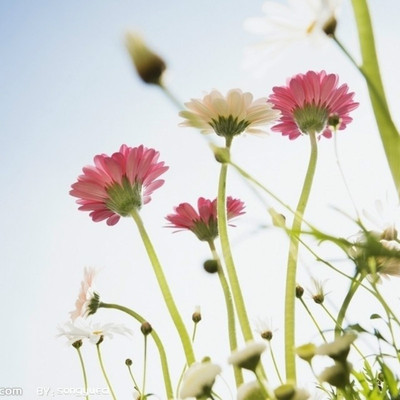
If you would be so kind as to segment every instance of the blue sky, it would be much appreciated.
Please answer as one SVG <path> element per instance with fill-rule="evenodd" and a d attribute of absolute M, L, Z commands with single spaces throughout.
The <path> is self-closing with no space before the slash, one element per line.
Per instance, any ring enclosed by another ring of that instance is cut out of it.
<path fill-rule="evenodd" d="M 215 88 L 224 91 L 236 87 L 253 92 L 255 97 L 268 96 L 273 85 L 282 85 L 288 76 L 311 69 L 338 72 L 342 81 L 348 83 L 361 105 L 354 113 L 354 122 L 340 135 L 339 146 L 344 168 L 360 208 L 370 206 L 375 199 L 393 191 L 374 123 L 364 83 L 356 71 L 332 44 L 317 48 L 293 48 L 265 68 L 265 75 L 257 78 L 242 68 L 244 48 L 262 39 L 243 31 L 243 19 L 261 15 L 261 1 L 123 1 L 37 1 L 5 0 L 0 3 L 0 106 L 2 165 L 0 172 L 3 211 L 0 248 L 2 275 L 0 286 L 3 305 L 0 312 L 4 325 L 0 355 L 3 361 L 1 386 L 23 386 L 26 398 L 33 399 L 37 386 L 76 387 L 81 386 L 80 373 L 74 353 L 55 337 L 57 324 L 65 322 L 75 300 L 85 265 L 103 269 L 98 284 L 109 300 L 141 308 L 164 328 L 172 349 L 177 345 L 167 316 L 159 313 L 161 301 L 133 223 L 125 219 L 113 228 L 94 223 L 83 213 L 79 212 L 68 191 L 83 166 L 91 163 L 94 154 L 115 152 L 122 143 L 156 147 L 170 168 L 165 186 L 153 195 L 153 201 L 143 209 L 143 216 L 165 263 L 183 313 L 187 318 L 196 304 L 202 304 L 212 320 L 218 316 L 212 297 L 204 295 L 219 289 L 199 268 L 208 250 L 184 233 L 174 235 L 164 227 L 164 216 L 182 201 L 195 201 L 198 196 L 215 197 L 218 168 L 204 139 L 195 130 L 179 128 L 177 111 L 158 88 L 145 86 L 136 77 L 124 46 L 124 33 L 129 29 L 141 32 L 151 46 L 166 59 L 168 66 L 166 81 L 182 102 Z M 230 192 L 247 200 L 248 210 L 242 227 L 235 232 L 238 262 L 248 267 L 241 271 L 247 293 L 261 289 L 259 297 L 249 299 L 252 318 L 270 314 L 280 327 L 280 308 L 268 307 L 281 294 L 286 239 L 276 232 L 258 233 L 257 227 L 268 223 L 262 206 L 239 178 L 231 173 Z M 249 136 L 238 139 L 233 149 L 235 158 L 289 202 L 295 205 L 308 155 L 308 142 L 300 140 L 290 143 L 277 134 L 262 139 Z M 352 212 L 335 164 L 332 141 L 320 141 L 320 162 L 309 210 L 310 220 L 319 221 L 342 235 L 331 205 Z M 384 0 L 371 5 L 383 75 L 392 110 L 399 109 L 397 69 L 399 62 L 399 1 Z M 348 1 L 344 4 L 337 35 L 357 55 L 356 34 Z M 128 394 L 128 378 L 119 378 L 119 371 L 127 372 L 114 359 L 111 343 L 106 353 L 114 367 L 113 376 L 121 393 Z M 255 276 L 259 262 L 270 258 L 277 267 L 264 275 L 264 286 L 259 287 Z M 203 343 L 213 343 L 206 328 L 199 338 L 199 354 L 218 352 L 217 343 L 208 348 Z M 119 356 L 125 358 L 127 339 L 114 340 Z M 351 234 L 352 224 L 342 221 L 343 234 Z M 123 317 L 107 314 L 112 321 L 132 323 Z M 93 383 L 104 385 L 98 371 L 93 376 Z M 140 334 L 136 332 L 133 348 L 140 349 Z M 273 244 L 268 252 L 264 249 L 266 237 Z M 277 283 L 271 279 L 281 273 L 282 279 Z"/>

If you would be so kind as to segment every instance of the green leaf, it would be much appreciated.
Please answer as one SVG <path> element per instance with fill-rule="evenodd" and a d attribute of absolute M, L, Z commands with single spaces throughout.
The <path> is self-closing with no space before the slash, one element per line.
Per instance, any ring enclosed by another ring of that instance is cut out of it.
<path fill-rule="evenodd" d="M 382 318 L 379 314 L 373 313 L 375 314 L 371 314 L 370 319 L 382 319 Z"/>

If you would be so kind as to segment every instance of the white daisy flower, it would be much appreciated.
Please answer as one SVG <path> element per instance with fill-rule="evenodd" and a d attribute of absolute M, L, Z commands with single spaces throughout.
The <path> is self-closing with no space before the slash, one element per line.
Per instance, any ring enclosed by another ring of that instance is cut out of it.
<path fill-rule="evenodd" d="M 310 41 L 314 43 L 321 43 L 324 39 L 328 38 L 328 34 L 333 34 L 336 26 L 336 19 L 340 5 L 342 0 L 288 0 L 287 5 L 276 1 L 266 1 L 263 5 L 262 9 L 265 15 L 264 17 L 255 17 L 246 19 L 244 23 L 245 29 L 252 33 L 265 36 L 263 42 L 247 50 L 245 66 L 249 67 L 257 65 L 265 65 L 262 61 L 269 62 L 280 52 L 294 44 L 303 41 Z"/>
<path fill-rule="evenodd" d="M 325 343 L 319 346 L 315 349 L 315 353 L 319 355 L 326 355 L 330 357 L 335 360 L 346 360 L 348 354 L 350 349 L 351 344 L 352 344 L 358 336 L 353 332 L 348 332 L 344 334 L 344 335 L 329 343 Z"/>
<path fill-rule="evenodd" d="M 252 341 L 248 341 L 244 348 L 233 351 L 228 359 L 228 363 L 236 366 L 254 371 L 258 364 L 262 353 L 266 350 L 266 344 L 262 342 Z"/>
<path fill-rule="evenodd" d="M 218 374 L 220 374 L 221 370 L 220 366 L 217 365 L 210 362 L 204 362 L 200 363 L 193 363 L 185 373 L 182 383 L 180 394 L 180 399 L 192 398 L 197 398 L 209 395 L 211 391 L 213 385 Z"/>
<path fill-rule="evenodd" d="M 260 387 L 260 385 L 258 381 L 252 381 L 241 384 L 237 390 L 237 400 L 265 400 L 265 396 L 263 391 Z"/>
<path fill-rule="evenodd" d="M 185 119 L 179 126 L 193 127 L 200 129 L 202 133 L 206 134 L 214 132 L 218 135 L 231 140 L 235 136 L 243 132 L 254 134 L 264 133 L 266 131 L 259 128 L 275 121 L 280 115 L 280 111 L 272 109 L 273 105 L 264 98 L 253 101 L 253 95 L 248 92 L 243 92 L 239 89 L 231 89 L 224 97 L 219 91 L 214 90 L 204 96 L 203 99 L 194 99 L 184 104 L 188 110 L 181 111 L 179 115 Z"/>
<path fill-rule="evenodd" d="M 78 318 L 73 321 L 68 321 L 63 327 L 59 327 L 59 332 L 58 337 L 64 336 L 68 339 L 68 343 L 72 344 L 80 340 L 88 340 L 94 344 L 98 344 L 103 339 L 107 337 L 112 339 L 114 334 L 128 335 L 132 335 L 132 331 L 123 325 L 111 323 L 103 324 L 96 322 L 88 321 L 82 318 Z"/>

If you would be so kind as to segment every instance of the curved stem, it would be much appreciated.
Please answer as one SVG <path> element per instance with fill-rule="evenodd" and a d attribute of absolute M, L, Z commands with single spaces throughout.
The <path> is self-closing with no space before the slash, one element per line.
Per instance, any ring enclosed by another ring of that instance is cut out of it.
<path fill-rule="evenodd" d="M 168 98 L 179 110 L 183 110 L 183 104 L 178 99 L 169 89 L 163 82 L 159 82 L 159 87 L 162 89 L 164 93 Z"/>
<path fill-rule="evenodd" d="M 168 400 L 172 400 L 174 398 L 173 393 L 167 358 L 165 350 L 161 340 L 156 332 L 153 327 L 151 334 L 150 333 L 157 347 L 159 353 L 163 375 L 166 394 Z M 129 315 L 142 324 L 147 321 L 147 320 L 140 315 L 134 311 L 126 307 L 119 305 L 100 302 L 99 308 L 103 308 L 114 309 L 121 311 Z"/>
<path fill-rule="evenodd" d="M 366 0 L 352 0 L 353 11 L 356 19 L 362 58 L 362 64 L 361 68 L 367 78 L 366 80 L 372 105 L 379 131 L 381 139 L 396 189 L 399 195 L 400 187 L 400 135 L 391 117 L 387 103 L 379 67 L 378 58 L 376 53 L 374 37 L 368 5 Z"/>
<path fill-rule="evenodd" d="M 217 272 L 219 277 L 225 300 L 227 314 L 228 324 L 228 331 L 230 348 L 231 352 L 237 349 L 236 327 L 235 320 L 234 309 L 232 297 L 226 277 L 222 268 L 221 261 L 216 250 L 214 242 L 211 239 L 208 243 L 214 260 L 217 262 L 218 267 Z M 234 375 L 237 388 L 243 383 L 243 375 L 241 369 L 235 366 L 234 367 Z"/>
<path fill-rule="evenodd" d="M 308 167 L 305 178 L 302 191 L 298 203 L 292 226 L 290 238 L 288 259 L 287 266 L 285 304 L 285 353 L 286 377 L 288 381 L 296 382 L 296 375 L 295 354 L 294 350 L 295 346 L 295 300 L 296 278 L 297 262 L 299 245 L 299 241 L 298 237 L 300 233 L 304 214 L 310 193 L 316 166 L 318 150 L 317 145 L 317 138 L 315 133 L 312 131 L 309 135 L 311 146 L 311 150 Z"/>
<path fill-rule="evenodd" d="M 228 164 L 222 163 L 220 172 L 217 202 L 217 210 L 218 230 L 221 244 L 222 252 L 226 267 L 229 281 L 235 305 L 238 318 L 245 341 L 252 340 L 253 336 L 250 326 L 239 282 L 230 247 L 227 228 L 226 196 L 226 183 Z"/>
<path fill-rule="evenodd" d="M 191 341 L 189 335 L 177 308 L 170 290 L 161 265 L 156 254 L 153 246 L 143 224 L 143 223 L 137 210 L 133 210 L 131 214 L 137 226 L 147 252 L 155 274 L 165 302 L 172 319 L 179 334 L 188 365 L 190 366 L 195 360 L 194 354 Z"/>
<path fill-rule="evenodd" d="M 271 341 L 269 341 L 269 348 L 271 356 L 272 361 L 278 378 L 280 382 L 280 384 L 283 384 L 283 381 L 278 367 L 274 353 L 272 348 Z"/>
<path fill-rule="evenodd" d="M 101 369 L 104 377 L 106 381 L 108 387 L 112 396 L 113 400 L 116 400 L 116 397 L 110 382 L 106 372 L 105 369 L 100 349 L 100 345 L 99 343 L 96 345 L 98 357 Z"/>
<path fill-rule="evenodd" d="M 84 363 L 84 362 L 81 351 L 79 347 L 76 347 L 76 349 L 78 353 L 79 358 L 82 370 L 84 383 L 84 387 L 86 395 L 84 399 L 89 400 L 88 387 L 87 377 L 86 370 Z"/>
<path fill-rule="evenodd" d="M 342 325 L 349 305 L 355 293 L 359 287 L 361 283 L 362 279 L 362 277 L 357 273 L 353 279 L 347 294 L 340 309 L 336 320 L 335 331 L 335 339 L 339 337 L 342 331 Z"/>

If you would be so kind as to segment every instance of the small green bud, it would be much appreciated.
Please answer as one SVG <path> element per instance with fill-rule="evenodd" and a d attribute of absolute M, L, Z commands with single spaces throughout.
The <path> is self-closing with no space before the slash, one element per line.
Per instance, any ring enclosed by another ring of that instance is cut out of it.
<path fill-rule="evenodd" d="M 273 334 L 271 330 L 267 330 L 262 332 L 261 333 L 261 337 L 264 339 L 268 341 L 271 341 L 273 337 Z"/>
<path fill-rule="evenodd" d="M 333 37 L 335 33 L 337 25 L 337 21 L 335 17 L 333 16 L 331 16 L 325 23 L 322 29 L 327 36 Z"/>
<path fill-rule="evenodd" d="M 201 321 L 202 318 L 200 310 L 200 307 L 196 307 L 196 309 L 195 311 L 192 315 L 192 321 L 196 324 Z"/>
<path fill-rule="evenodd" d="M 289 384 L 283 384 L 275 389 L 274 391 L 275 397 L 276 395 L 277 400 L 291 400 L 295 394 L 295 388 L 293 385 Z"/>
<path fill-rule="evenodd" d="M 143 322 L 140 329 L 141 329 L 142 334 L 146 336 L 152 332 L 152 327 L 149 322 L 145 321 L 147 322 Z"/>
<path fill-rule="evenodd" d="M 204 262 L 203 265 L 205 271 L 212 274 L 212 273 L 216 273 L 218 270 L 218 264 L 216 260 L 209 259 Z"/>
<path fill-rule="evenodd" d="M 316 346 L 312 343 L 308 343 L 303 345 L 296 348 L 295 351 L 298 356 L 302 359 L 310 363 L 313 357 L 315 356 L 316 352 Z"/>
<path fill-rule="evenodd" d="M 229 163 L 230 161 L 230 152 L 228 148 L 224 147 L 218 147 L 212 144 L 211 143 L 211 147 L 214 153 L 215 159 L 220 163 Z"/>
<path fill-rule="evenodd" d="M 125 364 L 128 366 L 131 366 L 133 364 L 132 360 L 128 358 L 128 359 L 125 360 Z"/>
<path fill-rule="evenodd" d="M 295 294 L 297 299 L 298 297 L 299 299 L 303 296 L 304 292 L 304 288 L 302 286 L 298 285 L 296 285 Z"/>
<path fill-rule="evenodd" d="M 73 343 L 72 344 L 73 347 L 77 349 L 79 349 L 82 345 L 83 344 L 82 340 L 78 340 Z"/>

